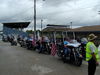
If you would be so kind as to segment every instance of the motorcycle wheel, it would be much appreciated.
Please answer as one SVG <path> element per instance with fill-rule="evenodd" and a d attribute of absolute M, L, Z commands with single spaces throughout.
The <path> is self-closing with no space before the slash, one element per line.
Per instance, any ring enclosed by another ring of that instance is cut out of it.
<path fill-rule="evenodd" d="M 81 66 L 82 64 L 82 58 L 77 58 L 75 62 L 76 66 Z"/>
<path fill-rule="evenodd" d="M 61 53 L 58 51 L 57 50 L 57 54 L 60 58 L 61 57 Z"/>

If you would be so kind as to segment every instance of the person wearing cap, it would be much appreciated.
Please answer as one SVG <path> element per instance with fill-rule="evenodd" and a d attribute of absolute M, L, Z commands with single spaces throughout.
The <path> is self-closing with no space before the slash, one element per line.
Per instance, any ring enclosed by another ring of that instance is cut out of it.
<path fill-rule="evenodd" d="M 90 34 L 88 37 L 88 41 L 89 41 L 86 45 L 86 61 L 88 61 L 88 75 L 94 75 L 96 70 L 96 66 L 100 65 L 99 64 L 98 60 L 99 58 L 98 48 L 95 46 L 95 39 L 98 37 L 93 34 Z"/>
<path fill-rule="evenodd" d="M 64 52 L 65 54 L 69 54 L 70 51 L 69 50 L 67 46 L 68 42 L 69 43 L 67 38 L 65 38 L 63 43 L 64 45 Z"/>

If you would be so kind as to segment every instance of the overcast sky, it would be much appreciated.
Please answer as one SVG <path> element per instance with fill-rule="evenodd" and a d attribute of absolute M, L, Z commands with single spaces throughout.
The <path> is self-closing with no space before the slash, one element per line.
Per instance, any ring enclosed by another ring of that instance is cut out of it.
<path fill-rule="evenodd" d="M 46 1 L 41 0 L 37 0 L 37 28 L 38 30 L 41 26 L 40 27 L 41 21 L 41 19 L 43 19 L 43 23 L 44 27 L 48 24 L 58 24 L 63 25 L 70 24 L 70 22 L 74 22 L 73 23 L 74 28 L 76 26 L 96 25 L 100 25 L 100 14 L 98 14 L 98 11 L 100 11 L 100 0 L 44 0 Z M 28 21 L 32 22 L 29 26 L 28 28 L 31 29 L 33 29 L 33 22 L 34 6 L 34 0 L 0 0 L 0 23 L 7 22 L 23 22 Z"/>

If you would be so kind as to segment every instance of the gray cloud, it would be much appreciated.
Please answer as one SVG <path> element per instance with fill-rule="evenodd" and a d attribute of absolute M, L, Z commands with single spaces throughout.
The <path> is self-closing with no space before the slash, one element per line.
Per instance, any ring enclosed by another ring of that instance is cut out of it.
<path fill-rule="evenodd" d="M 64 3 L 65 2 L 74 1 L 72 0 L 45 0 L 45 4 L 46 3 L 45 5 L 52 7 L 51 6 L 55 7 L 53 6 L 58 6 Z"/>
<path fill-rule="evenodd" d="M 100 24 L 99 19 L 100 21 L 100 15 L 98 15 L 98 11 L 100 10 L 100 1 L 98 0 L 87 0 L 89 1 L 85 0 L 47 0 L 43 1 L 41 0 L 37 0 L 37 29 L 40 28 L 40 20 L 43 19 L 43 25 L 45 26 L 47 24 L 70 24 L 71 20 L 73 22 L 73 26 L 77 26 L 78 24 L 78 26 L 89 25 L 96 25 Z M 9 22 L 30 21 L 32 22 L 29 27 L 30 28 L 34 27 L 33 26 L 33 16 L 34 12 L 33 8 L 34 0 L 19 0 L 21 1 L 17 0 L 0 0 L 0 20 L 1 24 L 3 22 Z"/>

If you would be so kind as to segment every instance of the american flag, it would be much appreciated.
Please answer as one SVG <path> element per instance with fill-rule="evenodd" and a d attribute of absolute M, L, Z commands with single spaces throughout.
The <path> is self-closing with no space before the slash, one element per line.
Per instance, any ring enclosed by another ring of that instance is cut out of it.
<path fill-rule="evenodd" d="M 57 47 L 55 43 L 52 43 L 51 50 L 51 55 L 54 56 L 55 56 L 55 55 L 57 51 Z"/>
<path fill-rule="evenodd" d="M 32 43 L 33 44 L 31 45 L 36 46 L 36 42 L 33 38 Z"/>

